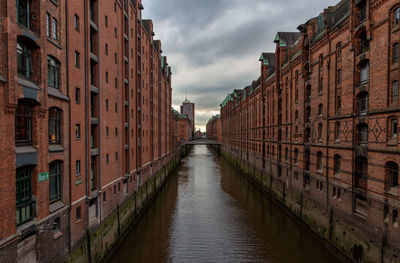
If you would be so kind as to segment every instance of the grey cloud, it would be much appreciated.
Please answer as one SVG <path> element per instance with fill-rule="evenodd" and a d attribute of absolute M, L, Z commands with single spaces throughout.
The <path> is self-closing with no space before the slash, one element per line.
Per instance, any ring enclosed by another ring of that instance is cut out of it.
<path fill-rule="evenodd" d="M 243 88 L 259 75 L 258 66 L 258 56 L 265 51 L 273 52 L 275 48 L 273 40 L 277 31 L 295 31 L 298 25 L 317 15 L 330 5 L 335 5 L 339 0 L 246 0 L 142 0 L 145 8 L 143 17 L 151 17 L 154 21 L 156 36 L 161 38 L 163 47 L 164 55 L 169 56 L 168 61 L 173 70 L 173 103 L 177 105 L 185 98 L 185 92 L 187 87 L 189 99 L 196 103 L 196 110 L 210 111 L 210 116 L 197 116 L 196 125 L 204 125 L 211 116 L 211 111 L 219 110 L 219 104 L 229 92 L 236 88 Z M 231 71 L 231 65 L 227 64 L 220 68 L 219 77 L 210 85 L 205 85 L 201 81 L 190 86 L 184 84 L 186 80 L 191 83 L 184 74 L 179 74 L 188 70 L 213 69 L 215 65 L 228 60 L 238 64 L 248 62 L 241 73 L 232 78 L 225 73 Z M 265 15 L 261 14 L 257 8 L 273 4 L 271 9 L 265 9 Z M 237 13 L 242 14 L 240 10 L 247 10 L 246 18 L 242 21 L 243 16 L 231 17 Z M 239 22 L 236 27 L 230 27 L 232 21 Z M 180 86 L 174 85 L 179 78 Z M 244 61 L 244 57 L 254 59 Z M 252 67 L 248 67 L 249 63 L 254 63 Z"/>

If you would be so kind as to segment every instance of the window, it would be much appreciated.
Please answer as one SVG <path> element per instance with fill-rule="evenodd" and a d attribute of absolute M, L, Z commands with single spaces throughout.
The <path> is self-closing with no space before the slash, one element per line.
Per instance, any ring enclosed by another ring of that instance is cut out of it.
<path fill-rule="evenodd" d="M 340 130 L 341 132 L 340 127 L 340 122 L 336 122 L 335 125 L 335 140 L 340 140 Z"/>
<path fill-rule="evenodd" d="M 76 168 L 75 166 L 76 170 L 76 176 L 79 176 L 81 173 L 81 162 L 82 161 L 78 160 L 76 162 Z"/>
<path fill-rule="evenodd" d="M 337 83 L 340 84 L 342 80 L 342 72 L 340 68 L 337 72 Z"/>
<path fill-rule="evenodd" d="M 106 191 L 104 191 L 103 194 L 103 202 L 106 202 Z"/>
<path fill-rule="evenodd" d="M 75 102 L 76 104 L 80 104 L 80 89 L 79 88 L 75 88 Z"/>
<path fill-rule="evenodd" d="M 21 145 L 32 144 L 32 108 L 29 106 L 25 104 L 18 104 L 15 115 L 15 139 L 16 145 Z"/>
<path fill-rule="evenodd" d="M 61 200 L 61 172 L 62 162 L 60 161 L 55 161 L 49 164 L 49 199 L 50 203 L 52 203 Z"/>
<path fill-rule="evenodd" d="M 109 82 L 108 77 L 108 73 L 106 70 L 105 75 L 105 79 L 107 84 Z"/>
<path fill-rule="evenodd" d="M 298 149 L 295 149 L 295 164 L 298 164 L 299 158 L 299 153 Z"/>
<path fill-rule="evenodd" d="M 323 91 L 323 79 L 321 76 L 320 81 L 319 89 L 319 93 L 320 95 Z"/>
<path fill-rule="evenodd" d="M 392 61 L 393 65 L 395 63 L 398 63 L 400 58 L 400 43 L 395 43 L 393 46 L 393 50 Z"/>
<path fill-rule="evenodd" d="M 51 31 L 52 35 L 52 37 L 55 41 L 56 40 L 58 39 L 57 24 L 57 18 L 56 20 L 53 16 L 52 21 L 52 33 Z"/>
<path fill-rule="evenodd" d="M 81 218 L 81 206 L 80 206 L 76 208 L 76 220 L 80 220 Z"/>
<path fill-rule="evenodd" d="M 60 63 L 54 58 L 50 56 L 49 55 L 47 59 L 48 71 L 48 86 L 59 89 L 60 87 Z"/>
<path fill-rule="evenodd" d="M 80 19 L 78 15 L 76 13 L 74 16 L 74 26 L 75 30 L 79 32 L 80 30 Z"/>
<path fill-rule="evenodd" d="M 336 105 L 336 113 L 339 114 L 341 113 L 341 96 L 337 96 Z"/>
<path fill-rule="evenodd" d="M 115 159 L 118 160 L 118 152 L 116 152 L 115 155 Z"/>
<path fill-rule="evenodd" d="M 318 139 L 321 140 L 322 140 L 323 129 L 323 125 L 324 124 L 320 123 L 318 125 Z"/>
<path fill-rule="evenodd" d="M 364 31 L 359 34 L 358 41 L 359 48 L 358 53 L 359 55 L 364 53 L 368 51 L 369 49 L 369 42 L 366 31 Z"/>
<path fill-rule="evenodd" d="M 391 99 L 391 103 L 397 105 L 399 100 L 399 81 L 394 81 L 392 82 Z"/>
<path fill-rule="evenodd" d="M 365 84 L 369 82 L 369 62 L 367 61 L 360 65 L 360 77 L 359 75 L 360 81 L 360 85 L 361 85 Z"/>
<path fill-rule="evenodd" d="M 367 92 L 363 92 L 358 95 L 358 103 L 359 113 L 364 113 L 368 112 L 368 94 Z"/>
<path fill-rule="evenodd" d="M 115 135 L 117 138 L 118 134 L 118 128 L 115 128 Z"/>
<path fill-rule="evenodd" d="M 296 110 L 295 113 L 295 120 L 298 120 L 298 110 Z"/>
<path fill-rule="evenodd" d="M 27 28 L 30 28 L 31 26 L 31 1 L 27 0 L 18 0 L 17 3 L 17 22 L 21 25 Z"/>
<path fill-rule="evenodd" d="M 395 26 L 399 26 L 400 24 L 400 7 L 399 7 L 395 9 L 394 14 L 394 24 Z"/>
<path fill-rule="evenodd" d="M 78 69 L 80 66 L 80 53 L 76 51 L 75 52 L 75 65 Z"/>
<path fill-rule="evenodd" d="M 49 114 L 48 119 L 49 125 L 48 129 L 49 143 L 52 144 L 60 144 L 61 142 L 61 110 L 58 109 L 54 107 L 49 109 Z"/>
<path fill-rule="evenodd" d="M 119 112 L 118 111 L 118 103 L 115 103 L 115 113 Z"/>
<path fill-rule="evenodd" d="M 105 27 L 108 27 L 108 18 L 109 17 L 105 16 Z"/>
<path fill-rule="evenodd" d="M 334 157 L 334 175 L 339 175 L 341 172 L 341 156 L 336 154 Z"/>
<path fill-rule="evenodd" d="M 317 169 L 318 171 L 322 171 L 323 167 L 323 156 L 322 152 L 318 152 L 317 155 Z"/>
<path fill-rule="evenodd" d="M 340 42 L 338 45 L 337 43 L 337 58 L 339 61 L 342 57 L 342 47 Z"/>
<path fill-rule="evenodd" d="M 396 118 L 394 118 L 390 120 L 390 136 L 392 140 L 397 140 L 397 136 L 398 128 L 397 130 L 398 122 Z"/>
<path fill-rule="evenodd" d="M 118 81 L 116 77 L 115 80 L 115 88 L 118 89 Z"/>
<path fill-rule="evenodd" d="M 357 158 L 356 156 L 355 167 L 355 186 L 359 188 L 365 189 L 367 188 L 367 184 L 368 172 L 367 174 L 368 166 L 368 161 L 365 157 L 359 156 Z"/>
<path fill-rule="evenodd" d="M 362 123 L 358 125 L 358 140 L 359 144 L 367 144 L 368 142 L 368 125 L 364 123 Z"/>
<path fill-rule="evenodd" d="M 106 111 L 109 111 L 109 102 L 107 98 L 106 101 Z"/>
<path fill-rule="evenodd" d="M 16 217 L 17 225 L 20 225 L 32 219 L 34 215 L 34 203 L 32 199 L 32 178 L 31 180 L 32 172 L 32 167 L 23 167 L 16 170 Z"/>
<path fill-rule="evenodd" d="M 305 152 L 304 160 L 305 166 L 305 170 L 308 171 L 310 170 L 310 152 L 311 151 L 307 150 Z"/>
<path fill-rule="evenodd" d="M 48 38 L 50 38 L 51 22 L 51 17 L 49 13 L 47 13 L 46 16 L 46 34 Z"/>
<path fill-rule="evenodd" d="M 385 166 L 386 182 L 386 190 L 390 190 L 392 188 L 398 188 L 399 184 L 398 176 L 399 170 L 399 169 L 398 165 L 394 162 L 387 162 Z"/>
<path fill-rule="evenodd" d="M 108 44 L 105 44 L 105 54 L 108 55 Z"/>
<path fill-rule="evenodd" d="M 109 127 L 106 127 L 106 135 L 108 138 L 109 134 Z"/>
<path fill-rule="evenodd" d="M 76 139 L 80 139 L 81 137 L 81 133 L 80 124 L 76 124 L 75 130 L 76 134 Z"/>
<path fill-rule="evenodd" d="M 361 23 L 366 20 L 367 16 L 367 11 L 366 0 L 361 1 L 358 5 L 359 9 L 359 23 Z"/>
<path fill-rule="evenodd" d="M 21 77 L 31 80 L 32 78 L 32 50 L 26 45 L 20 41 L 18 41 L 17 46 L 17 60 L 18 76 Z"/>
<path fill-rule="evenodd" d="M 109 164 L 109 154 L 106 154 L 106 163 Z"/>
<path fill-rule="evenodd" d="M 323 106 L 324 105 L 320 104 L 318 106 L 318 116 L 322 116 L 323 112 Z"/>
<path fill-rule="evenodd" d="M 114 33 L 116 39 L 117 37 L 117 28 L 114 28 Z"/>

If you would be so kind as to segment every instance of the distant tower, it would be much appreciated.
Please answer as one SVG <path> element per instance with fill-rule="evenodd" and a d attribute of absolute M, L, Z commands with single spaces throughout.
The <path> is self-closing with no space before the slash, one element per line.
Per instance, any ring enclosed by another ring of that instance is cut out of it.
<path fill-rule="evenodd" d="M 191 121 L 193 126 L 193 130 L 194 130 L 195 124 L 195 104 L 190 102 L 187 98 L 187 90 L 186 93 L 186 97 L 182 104 L 180 108 L 181 114 L 184 114 L 188 116 L 188 117 Z"/>

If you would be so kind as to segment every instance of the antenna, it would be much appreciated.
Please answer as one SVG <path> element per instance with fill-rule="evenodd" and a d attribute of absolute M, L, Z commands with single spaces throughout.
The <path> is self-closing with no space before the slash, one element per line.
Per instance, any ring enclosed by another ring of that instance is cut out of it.
<path fill-rule="evenodd" d="M 186 101 L 187 99 L 187 86 L 186 88 Z"/>

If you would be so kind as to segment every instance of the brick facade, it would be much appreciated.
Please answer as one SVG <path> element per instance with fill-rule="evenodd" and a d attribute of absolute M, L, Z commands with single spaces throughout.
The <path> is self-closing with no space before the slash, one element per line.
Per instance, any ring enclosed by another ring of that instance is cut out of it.
<path fill-rule="evenodd" d="M 152 20 L 142 20 L 141 11 L 143 7 L 140 0 L 108 1 L 65 1 L 53 0 L 21 1 L 1 1 L 0 8 L 0 107 L 0 143 L 1 147 L 0 178 L 0 258 L 6 262 L 45 262 L 66 259 L 85 237 L 87 230 L 98 227 L 118 206 L 126 201 L 151 176 L 168 163 L 175 148 L 172 143 L 171 80 L 171 70 L 161 49 L 161 41 L 154 39 Z"/>
<path fill-rule="evenodd" d="M 217 115 L 217 116 L 212 117 L 208 122 L 206 126 L 206 131 L 207 139 L 213 140 L 219 142 L 221 142 L 221 137 L 222 133 L 221 126 L 221 115 Z"/>
<path fill-rule="evenodd" d="M 248 86 L 229 94 L 221 105 L 223 149 L 245 166 L 253 168 L 283 203 L 300 216 L 317 232 L 337 247 L 355 259 L 390 262 L 398 262 L 400 243 L 398 236 L 399 187 L 398 168 L 400 164 L 398 126 L 400 112 L 398 92 L 399 74 L 398 44 L 400 40 L 400 4 L 395 0 L 373 1 L 357 1 L 343 0 L 335 6 L 325 9 L 321 14 L 298 27 L 299 32 L 278 32 L 274 40 L 276 47 L 275 52 L 262 54 L 260 58 L 261 65 L 260 78 Z"/>

